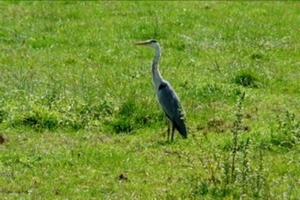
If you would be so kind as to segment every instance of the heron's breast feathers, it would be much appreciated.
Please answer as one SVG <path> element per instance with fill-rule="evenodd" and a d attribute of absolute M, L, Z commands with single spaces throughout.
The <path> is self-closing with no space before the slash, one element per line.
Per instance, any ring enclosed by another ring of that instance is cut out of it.
<path fill-rule="evenodd" d="M 180 117 L 180 119 L 184 120 L 186 117 L 186 113 L 184 109 L 183 108 L 179 102 L 179 108 L 178 109 Z"/>

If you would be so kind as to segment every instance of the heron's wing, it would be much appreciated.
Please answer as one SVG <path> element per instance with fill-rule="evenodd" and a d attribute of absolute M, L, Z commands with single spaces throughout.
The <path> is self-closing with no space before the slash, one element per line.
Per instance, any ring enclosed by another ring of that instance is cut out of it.
<path fill-rule="evenodd" d="M 161 107 L 166 114 L 167 116 L 172 122 L 175 126 L 175 127 L 179 132 L 182 136 L 187 137 L 186 128 L 183 120 L 184 116 L 184 113 L 182 108 L 180 104 L 180 101 L 176 93 L 169 83 L 167 82 L 162 82 L 158 89 L 157 97 Z"/>

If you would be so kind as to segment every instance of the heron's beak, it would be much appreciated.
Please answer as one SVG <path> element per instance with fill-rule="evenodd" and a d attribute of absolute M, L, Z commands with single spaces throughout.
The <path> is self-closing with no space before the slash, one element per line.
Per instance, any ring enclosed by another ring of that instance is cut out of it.
<path fill-rule="evenodd" d="M 137 42 L 133 44 L 135 45 L 146 45 L 150 43 L 146 41 L 140 41 L 142 42 Z"/>

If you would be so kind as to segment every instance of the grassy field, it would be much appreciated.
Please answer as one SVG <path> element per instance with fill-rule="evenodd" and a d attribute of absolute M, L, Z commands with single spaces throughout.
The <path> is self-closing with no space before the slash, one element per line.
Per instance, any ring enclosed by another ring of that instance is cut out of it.
<path fill-rule="evenodd" d="M 12 2 L 0 1 L 0 28 L 0 199 L 281 199 L 298 199 L 300 195 L 300 71 L 299 2 L 128 2 Z M 162 46 L 161 73 L 173 86 L 180 97 L 187 116 L 188 139 L 184 140 L 176 133 L 175 142 L 167 142 L 165 118 L 157 103 L 153 89 L 150 68 L 154 52 L 150 49 L 133 46 L 133 42 L 156 38 Z"/>

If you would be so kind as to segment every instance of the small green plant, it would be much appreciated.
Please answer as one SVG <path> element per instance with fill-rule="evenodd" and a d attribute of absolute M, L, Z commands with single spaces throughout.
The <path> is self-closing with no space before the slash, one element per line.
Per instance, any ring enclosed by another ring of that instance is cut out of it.
<path fill-rule="evenodd" d="M 253 75 L 249 73 L 244 72 L 240 74 L 235 76 L 233 79 L 233 83 L 246 87 L 257 88 L 262 86 L 263 85 L 259 82 L 258 78 L 257 78 Z"/>
<path fill-rule="evenodd" d="M 5 110 L 1 110 L 0 108 L 0 123 L 2 123 L 7 115 L 8 114 Z"/>

